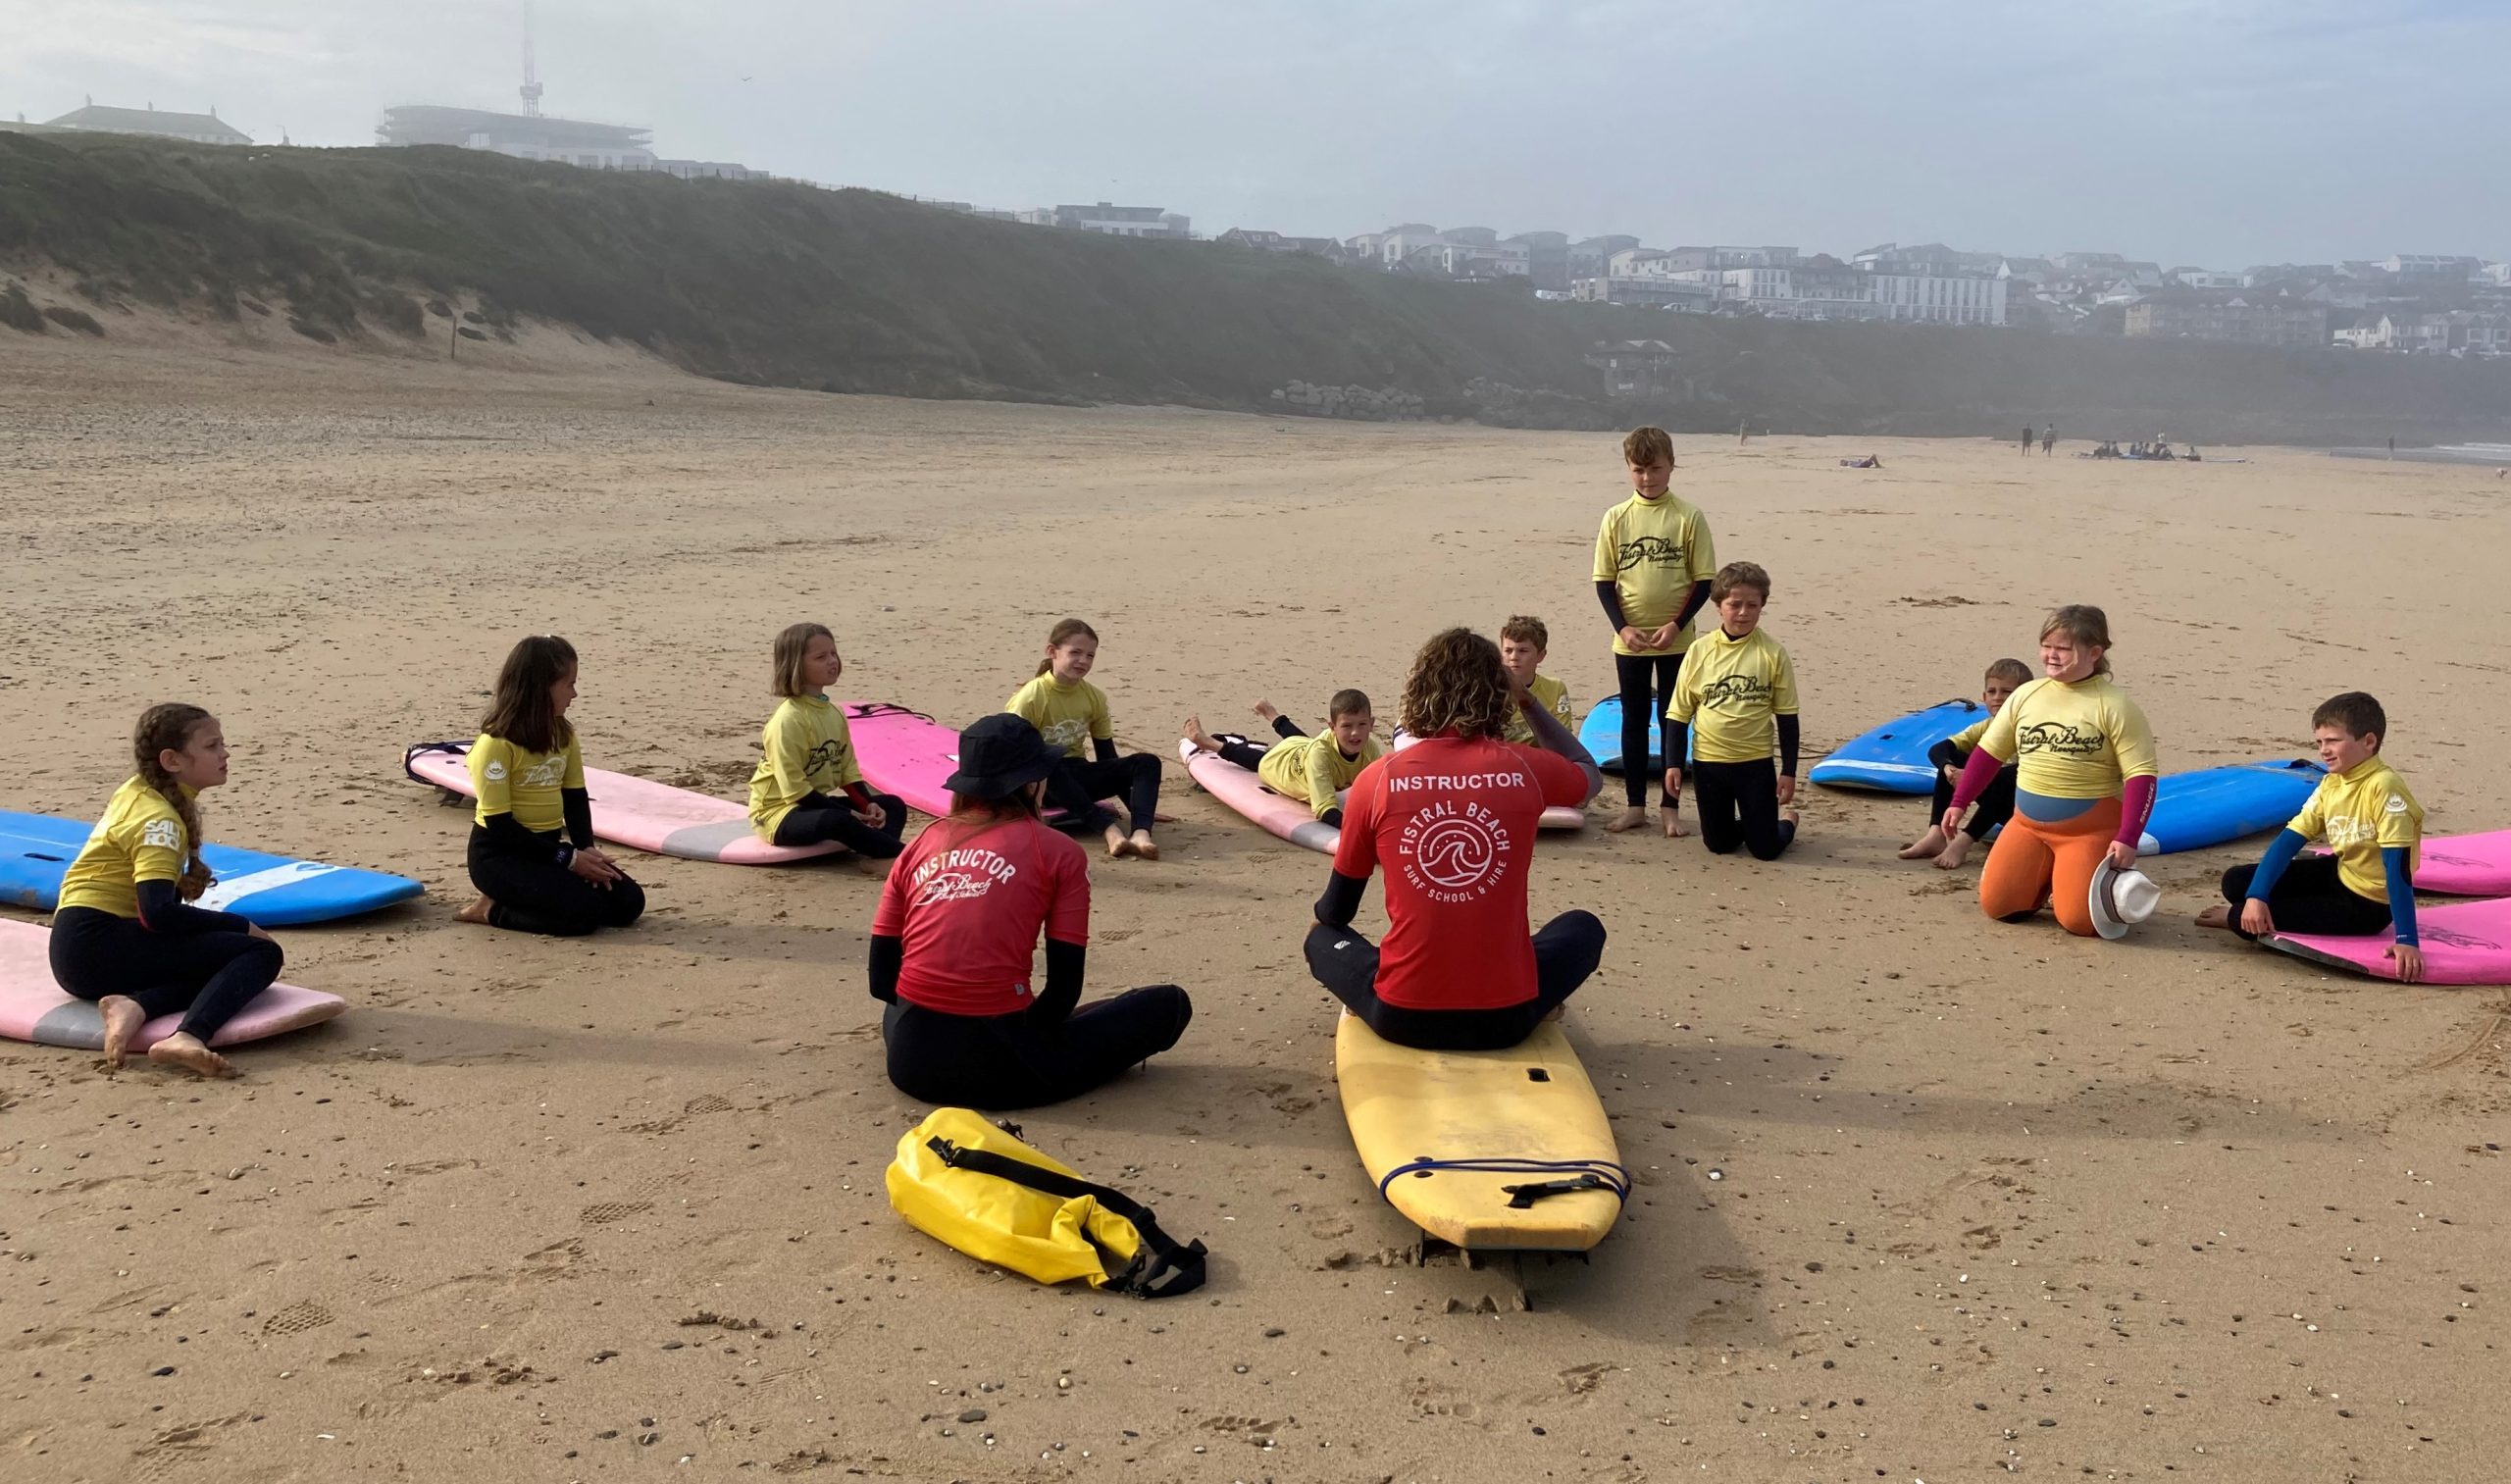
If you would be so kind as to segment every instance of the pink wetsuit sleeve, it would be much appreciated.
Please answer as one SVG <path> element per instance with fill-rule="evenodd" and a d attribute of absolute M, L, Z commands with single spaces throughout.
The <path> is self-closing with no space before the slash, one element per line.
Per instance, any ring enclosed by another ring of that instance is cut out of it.
<path fill-rule="evenodd" d="M 2121 824 L 2115 839 L 2131 846 L 2138 844 L 2150 817 L 2156 797 L 2157 780 L 2152 774 L 2127 778 L 2123 787 Z"/>
<path fill-rule="evenodd" d="M 1955 811 L 1967 809 L 1996 778 L 2005 765 L 1984 747 L 1973 747 L 1955 789 L 1952 806 Z"/>

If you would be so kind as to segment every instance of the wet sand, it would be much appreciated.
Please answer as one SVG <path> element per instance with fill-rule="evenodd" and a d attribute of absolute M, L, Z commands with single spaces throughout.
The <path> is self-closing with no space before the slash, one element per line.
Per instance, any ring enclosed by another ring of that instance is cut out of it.
<path fill-rule="evenodd" d="M 12 500 L 0 607 L 0 767 L 9 807 L 90 814 L 127 773 L 128 727 L 151 699 L 207 703 L 236 748 L 231 784 L 203 800 L 213 838 L 423 877 L 426 899 L 365 921 L 282 933 L 292 981 L 347 997 L 341 1020 L 235 1053 L 244 1080 L 217 1086 L 44 1048 L 0 1044 L 0 1393 L 11 1480 L 583 1479 L 687 1463 L 692 1477 L 1276 1480 L 2485 1479 L 2501 1471 L 2511 998 L 2344 979 L 2186 925 L 2245 846 L 2154 859 L 2166 913 L 2120 945 L 1981 919 L 1974 877 L 1895 862 L 1924 804 L 1813 791 L 1798 849 L 1767 866 L 1650 835 L 1544 840 L 1535 910 L 1596 909 L 1614 938 L 1568 1018 L 1639 1187 L 1594 1261 L 1493 1271 L 1406 1261 L 1409 1233 L 1361 1176 L 1334 1100 L 1330 1005 L 1297 951 L 1325 866 L 1193 793 L 1172 756 L 1184 712 L 1219 726 L 1260 693 L 1305 720 L 1351 684 L 1393 712 L 1409 650 L 1435 627 L 1538 613 L 1581 710 L 1612 676 L 1587 568 L 1598 514 L 1623 492 L 1613 436 L 834 397 L 715 385 L 553 334 L 461 367 L 177 334 L 74 344 L 0 334 L 0 448 Z M 464 818 L 399 773 L 406 742 L 470 735 L 499 656 L 522 632 L 562 632 L 585 653 L 578 717 L 589 761 L 738 798 L 754 759 L 773 632 L 806 617 L 835 627 L 849 667 L 840 689 L 960 721 L 999 705 L 1064 613 L 1090 617 L 1123 742 L 1170 758 L 1164 862 L 1098 866 L 1092 984 L 1186 983 L 1199 1014 L 1179 1051 L 1091 1098 L 1019 1116 L 1031 1140 L 1212 1247 L 1209 1288 L 1164 1305 L 1036 1288 L 937 1247 L 889 1212 L 880 1174 L 919 1108 L 888 1088 L 861 964 L 875 885 L 844 864 L 762 871 L 627 855 L 653 907 L 631 933 L 560 943 L 462 926 Z M 2250 449 L 2196 467 L 2018 458 L 2006 443 L 1684 437 L 1677 487 L 1708 510 L 1720 552 L 1773 572 L 1768 624 L 1798 661 L 1810 748 L 1975 685 L 2055 601 L 2102 602 L 2170 768 L 2300 751 L 2319 697 L 2374 689 L 2435 833 L 2511 824 L 2511 785 L 2488 759 L 2511 721 L 2499 574 L 2511 544 L 2490 472 Z"/>

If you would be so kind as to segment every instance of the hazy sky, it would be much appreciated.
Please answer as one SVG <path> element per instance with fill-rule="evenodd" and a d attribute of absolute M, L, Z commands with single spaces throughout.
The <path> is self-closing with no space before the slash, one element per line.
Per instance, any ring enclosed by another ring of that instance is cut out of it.
<path fill-rule="evenodd" d="M 1819 0 L 538 0 L 536 27 L 546 113 L 649 125 L 662 154 L 741 161 L 785 175 L 1009 207 L 1105 199 L 1188 212 L 1205 233 L 1240 225 L 1341 237 L 1402 221 L 1637 234 L 1650 242 L 1770 242 L 1846 253 L 1885 239 L 2039 254 L 2085 247 L 2211 268 L 2428 252 L 2511 256 L 2511 192 L 2502 188 L 2511 5 L 2492 0 L 1945 0 L 1923 5 Z M 46 120 L 84 101 L 219 112 L 260 140 L 367 144 L 382 107 L 410 101 L 516 108 L 522 0 L 0 0 L 0 115 Z"/>

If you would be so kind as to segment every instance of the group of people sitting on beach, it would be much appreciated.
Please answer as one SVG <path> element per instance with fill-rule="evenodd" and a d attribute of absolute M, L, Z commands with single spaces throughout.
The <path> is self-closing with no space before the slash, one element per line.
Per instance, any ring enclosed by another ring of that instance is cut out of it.
<path fill-rule="evenodd" d="M 2202 461 L 2199 451 L 2193 443 L 2188 445 L 2185 454 L 2175 454 L 2168 440 L 2158 437 L 2153 439 L 2133 441 L 2124 451 L 2116 439 L 2104 439 L 2087 455 L 2077 455 L 2099 459 L 2123 459 L 2156 461 Z"/>
<path fill-rule="evenodd" d="M 948 813 L 906 841 L 906 805 L 867 786 L 832 688 L 844 671 L 834 635 L 815 623 L 786 629 L 772 651 L 776 705 L 749 787 L 752 829 L 780 846 L 832 842 L 885 868 L 866 964 L 895 1086 L 919 1100 L 1008 1109 L 1084 1093 L 1178 1043 L 1194 1012 L 1182 987 L 1155 984 L 1084 1004 L 1091 903 L 1087 854 L 1064 831 L 1100 834 L 1110 857 L 1157 860 L 1158 759 L 1118 753 L 1106 695 L 1089 681 L 1100 640 L 1089 624 L 1070 618 L 1052 628 L 1036 675 L 959 736 Z M 1581 909 L 1530 929 L 1526 885 L 1539 817 L 1550 807 L 1585 808 L 1605 786 L 1600 764 L 1572 731 L 1566 689 L 1542 674 L 1549 633 L 1521 615 L 1495 641 L 1462 628 L 1436 634 L 1414 654 L 1397 715 L 1407 744 L 1380 753 L 1367 695 L 1339 691 L 1313 739 L 1259 701 L 1275 741 L 1214 737 L 1189 716 L 1188 740 L 1259 776 L 1341 832 L 1304 950 L 1316 980 L 1383 1038 L 1428 1049 L 1508 1048 L 1560 1008 L 1601 962 L 1606 925 Z M 1756 562 L 1717 564 L 1706 515 L 1670 490 L 1671 438 L 1646 427 L 1622 444 L 1632 491 L 1601 520 L 1592 568 L 1617 672 L 1624 806 L 1605 827 L 1615 834 L 1645 828 L 1654 773 L 1664 834 L 1678 838 L 1686 784 L 1707 849 L 1775 860 L 1796 840 L 1800 703 L 1789 654 L 1760 621 L 1773 582 Z M 2038 675 L 2012 658 L 1988 667 L 1981 722 L 1938 747 L 1928 831 L 1901 853 L 1951 869 L 1993 833 L 1978 896 L 1987 916 L 2019 922 L 2048 906 L 2071 934 L 2116 936 L 2160 772 L 2150 726 L 2111 674 L 2109 623 L 2100 608 L 2066 604 L 2041 623 Z M 282 971 L 280 945 L 242 917 L 194 905 L 209 884 L 197 794 L 228 780 L 228 749 L 216 719 L 194 705 L 153 705 L 138 721 L 134 765 L 65 879 L 49 950 L 57 982 L 103 1013 L 106 1061 L 117 1064 L 147 1018 L 181 1012 L 181 1030 L 151 1048 L 150 1059 L 208 1075 L 233 1074 L 209 1042 Z M 598 844 L 572 706 L 580 660 L 565 639 L 536 635 L 508 654 L 467 763 L 476 798 L 467 868 L 480 896 L 457 914 L 466 922 L 561 937 L 628 926 L 643 912 L 644 891 Z M 2388 725 L 2377 699 L 2348 691 L 2313 716 L 2326 780 L 2258 864 L 2226 873 L 2225 903 L 2199 920 L 2252 939 L 2276 931 L 2391 934 L 2401 980 L 2420 975 L 2412 886 L 2423 809 L 2379 754 Z M 1383 869 L 1389 931 L 1375 944 L 1352 927 L 1369 881 Z M 2334 853 L 2301 857 L 2314 837 Z"/>

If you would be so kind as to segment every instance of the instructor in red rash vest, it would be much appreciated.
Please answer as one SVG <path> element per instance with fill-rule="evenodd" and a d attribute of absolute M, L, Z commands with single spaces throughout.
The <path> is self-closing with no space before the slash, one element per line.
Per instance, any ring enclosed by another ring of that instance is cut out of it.
<path fill-rule="evenodd" d="M 1603 778 L 1591 755 L 1556 718 L 1513 684 L 1493 641 L 1460 627 L 1436 635 L 1418 652 L 1403 694 L 1401 725 L 1420 742 L 1372 763 L 1351 789 L 1333 870 L 1305 947 L 1317 980 L 1387 1041 L 1427 1049 L 1496 1049 L 1519 1043 L 1588 978 L 1599 963 L 1607 932 L 1597 916 L 1579 909 L 1564 913 L 1528 937 L 1527 874 L 1540 815 L 1548 805 L 1583 806 L 1601 790 Z M 1368 879 L 1384 864 L 1389 928 L 1381 947 L 1351 927 Z M 1519 713 L 1534 727 L 1539 749 L 1500 740 Z"/>

